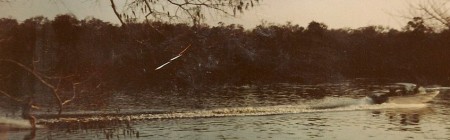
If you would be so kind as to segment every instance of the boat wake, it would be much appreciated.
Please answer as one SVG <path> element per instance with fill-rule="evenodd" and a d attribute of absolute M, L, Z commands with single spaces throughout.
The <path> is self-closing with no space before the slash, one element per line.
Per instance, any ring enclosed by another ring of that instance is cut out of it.
<path fill-rule="evenodd" d="M 347 111 L 370 110 L 401 108 L 418 108 L 425 107 L 427 104 L 392 104 L 388 103 L 382 104 L 373 104 L 370 98 L 366 97 L 361 99 L 328 97 L 323 99 L 310 101 L 303 103 L 288 105 L 267 106 L 255 107 L 232 107 L 203 110 L 197 110 L 178 112 L 161 112 L 149 113 L 139 112 L 124 114 L 115 114 L 89 115 L 85 115 L 80 116 L 72 115 L 72 117 L 64 117 L 59 119 L 53 118 L 41 119 L 38 121 L 42 124 L 64 123 L 89 122 L 112 121 L 121 121 L 144 120 L 165 119 L 188 118 L 200 118 L 219 117 L 242 116 L 264 116 L 268 115 L 291 114 L 303 113 L 326 112 Z"/>
<path fill-rule="evenodd" d="M 10 129 L 31 129 L 32 127 L 28 120 L 18 119 L 8 118 L 0 117 L 0 127 L 4 127 Z M 44 126 L 40 125 L 36 125 L 37 128 L 44 128 Z"/>

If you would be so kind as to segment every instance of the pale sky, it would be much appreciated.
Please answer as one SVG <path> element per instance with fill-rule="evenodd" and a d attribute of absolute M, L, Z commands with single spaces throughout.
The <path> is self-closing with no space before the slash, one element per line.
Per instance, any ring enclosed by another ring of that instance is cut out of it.
<path fill-rule="evenodd" d="M 357 28 L 372 25 L 379 25 L 399 29 L 406 25 L 407 19 L 401 17 L 408 14 L 409 3 L 414 3 L 421 0 L 262 0 L 258 6 L 247 11 L 235 18 L 231 17 L 209 17 L 206 22 L 216 26 L 220 20 L 226 24 L 234 23 L 243 25 L 247 28 L 252 28 L 259 24 L 264 20 L 269 23 L 284 24 L 289 21 L 304 27 L 311 21 L 323 22 L 331 28 Z M 114 23 L 120 23 L 111 8 L 108 0 L 14 0 L 10 3 L 0 3 L 0 18 L 5 17 L 10 17 L 15 18 L 21 21 L 30 17 L 42 15 L 51 19 L 58 14 L 73 13 L 79 20 L 89 16 Z M 123 0 L 114 0 L 118 3 Z"/>

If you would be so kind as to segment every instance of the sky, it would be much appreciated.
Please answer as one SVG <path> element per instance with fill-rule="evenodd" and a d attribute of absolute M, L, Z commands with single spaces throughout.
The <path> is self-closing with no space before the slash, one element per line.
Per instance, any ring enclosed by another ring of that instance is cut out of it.
<path fill-rule="evenodd" d="M 235 17 L 207 16 L 206 24 L 214 25 L 218 25 L 218 21 L 227 24 L 240 24 L 247 28 L 252 28 L 260 24 L 264 21 L 276 24 L 284 24 L 288 22 L 306 27 L 311 21 L 315 21 L 325 23 L 330 28 L 351 28 L 355 29 L 360 27 L 364 27 L 372 25 L 379 25 L 399 29 L 405 26 L 408 20 L 402 16 L 409 15 L 409 4 L 421 1 L 419 0 L 261 0 L 258 6 L 254 7 Z M 83 19 L 86 17 L 94 17 L 106 21 L 119 24 L 119 20 L 115 16 L 108 0 L 12 0 L 12 2 L 6 3 L 0 3 L 0 18 L 11 17 L 22 21 L 28 18 L 41 15 L 52 19 L 59 14 L 72 13 L 79 19 Z M 115 0 L 118 6 L 121 0 Z"/>

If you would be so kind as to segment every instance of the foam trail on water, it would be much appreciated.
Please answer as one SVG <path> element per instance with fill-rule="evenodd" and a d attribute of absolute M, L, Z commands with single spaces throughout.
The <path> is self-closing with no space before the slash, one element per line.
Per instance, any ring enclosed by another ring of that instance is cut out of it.
<path fill-rule="evenodd" d="M 326 97 L 326 98 L 308 103 L 311 109 L 329 109 L 338 108 L 355 105 L 367 105 L 371 104 L 370 99 L 366 97 L 366 98 L 359 99 L 347 98 L 340 98 L 330 97 Z"/>
<path fill-rule="evenodd" d="M 18 119 L 8 118 L 0 117 L 0 126 L 16 129 L 31 129 L 32 127 L 28 120 Z M 43 128 L 43 126 L 38 125 L 35 127 L 39 128 Z"/>
<path fill-rule="evenodd" d="M 40 122 L 45 123 L 72 122 L 82 122 L 105 121 L 121 121 L 142 120 L 163 119 L 186 118 L 199 118 L 218 117 L 241 116 L 262 116 L 266 115 L 289 114 L 303 113 L 320 112 L 352 111 L 363 110 L 392 109 L 390 108 L 418 108 L 425 107 L 425 104 L 372 104 L 369 98 L 356 99 L 348 98 L 334 98 L 330 97 L 319 100 L 312 101 L 300 104 L 271 106 L 255 107 L 236 107 L 220 108 L 204 110 L 195 110 L 183 112 L 155 113 L 157 114 L 141 114 L 137 113 L 133 115 L 120 115 L 100 116 L 96 116 L 73 118 L 50 119 L 40 120 Z"/>

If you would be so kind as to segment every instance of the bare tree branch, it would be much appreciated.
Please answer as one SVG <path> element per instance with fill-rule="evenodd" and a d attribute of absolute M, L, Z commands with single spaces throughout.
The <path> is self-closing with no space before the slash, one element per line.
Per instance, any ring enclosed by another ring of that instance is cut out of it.
<path fill-rule="evenodd" d="M 6 62 L 14 64 L 29 72 L 30 73 L 36 78 L 42 82 L 42 83 L 50 88 L 55 89 L 55 86 L 54 86 L 42 78 L 41 74 L 29 68 L 23 64 L 22 64 L 19 62 L 13 60 L 7 59 L 0 59 L 0 62 Z"/>
<path fill-rule="evenodd" d="M 424 19 L 429 19 L 438 23 L 444 26 L 445 28 L 450 29 L 450 17 L 449 8 L 450 10 L 449 4 L 450 0 L 428 0 L 426 1 L 421 3 L 415 4 L 410 4 L 411 9 L 414 9 L 412 10 L 419 13 L 414 13 L 413 16 L 420 17 Z"/>
<path fill-rule="evenodd" d="M 60 94 L 61 90 L 60 91 L 61 82 L 64 80 L 68 80 L 74 76 L 72 75 L 64 77 L 51 77 L 45 76 L 42 74 L 30 68 L 19 62 L 13 60 L 7 59 L 0 59 L 0 62 L 4 62 L 13 64 L 18 66 L 26 71 L 30 73 L 43 84 L 52 90 L 52 93 L 56 100 L 59 108 L 58 113 L 58 114 L 62 114 L 63 106 L 69 103 L 75 99 L 77 94 L 76 95 L 77 91 L 79 85 L 91 79 L 92 76 L 91 76 L 83 81 L 74 83 L 72 79 L 71 81 L 72 85 L 72 90 L 73 94 L 71 98 L 63 101 L 59 94 Z M 0 94 L 1 93 L 9 98 L 13 99 L 20 102 L 21 100 L 16 98 L 5 92 L 0 90 Z M 57 82 L 56 86 L 52 84 L 48 81 L 46 80 L 57 80 Z M 91 74 L 94 75 L 95 73 Z"/>
<path fill-rule="evenodd" d="M 81 83 L 73 83 L 72 86 L 73 90 L 72 88 L 73 94 L 71 98 L 66 100 L 63 102 L 62 101 L 62 105 L 64 105 L 74 100 L 75 99 L 77 94 L 76 95 L 77 90 L 77 86 Z"/>
<path fill-rule="evenodd" d="M 113 0 L 110 0 L 111 6 L 115 14 L 118 18 L 121 24 L 124 25 L 124 23 L 122 19 L 120 14 L 118 13 L 115 5 Z"/>
<path fill-rule="evenodd" d="M 0 93 L 1 93 L 5 96 L 18 102 L 23 102 L 23 100 L 17 98 L 13 96 L 12 96 L 9 94 L 1 90 L 0 89 Z"/>
<path fill-rule="evenodd" d="M 215 14 L 222 14 L 230 16 L 236 16 L 236 10 L 243 12 L 244 9 L 248 9 L 249 7 L 253 7 L 255 2 L 259 2 L 259 0 L 155 0 L 132 0 L 130 1 L 124 1 L 125 8 L 120 14 L 115 6 L 111 6 L 115 12 L 116 16 L 122 20 L 126 19 L 125 24 L 129 19 L 130 17 L 139 18 L 138 11 L 140 11 L 144 16 L 146 20 L 149 20 L 149 16 L 152 15 L 155 20 L 168 19 L 170 20 L 174 18 L 181 19 L 183 18 L 192 20 L 194 24 L 199 24 L 201 19 L 205 19 L 204 15 L 205 11 L 203 10 L 209 9 L 218 13 Z M 111 0 L 112 5 L 115 5 L 113 1 Z"/>

